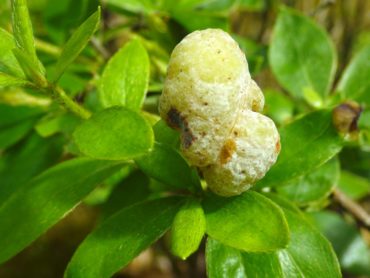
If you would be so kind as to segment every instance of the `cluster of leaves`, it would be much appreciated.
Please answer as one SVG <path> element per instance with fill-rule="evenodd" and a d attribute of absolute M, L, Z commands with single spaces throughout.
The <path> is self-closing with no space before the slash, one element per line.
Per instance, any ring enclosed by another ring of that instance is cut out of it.
<path fill-rule="evenodd" d="M 207 192 L 196 170 L 190 167 L 180 154 L 178 134 L 166 126 L 156 113 L 156 105 L 161 89 L 170 52 L 183 35 L 193 30 L 214 27 L 229 30 L 227 18 L 229 9 L 265 9 L 265 1 L 231 0 L 214 1 L 188 0 L 177 1 L 165 0 L 105 0 L 106 9 L 116 17 L 115 26 L 100 21 L 101 14 L 98 1 L 52 1 L 34 4 L 35 13 L 47 8 L 40 26 L 34 25 L 40 36 L 35 40 L 26 0 L 12 0 L 8 15 L 12 17 L 12 33 L 8 32 L 6 21 L 0 31 L 0 211 L 0 263 L 5 262 L 27 246 L 61 219 L 81 201 L 102 208 L 103 216 L 101 222 L 78 247 L 65 272 L 65 277 L 109 277 L 126 265 L 168 231 L 171 235 L 169 247 L 173 254 L 183 259 L 195 252 L 206 236 L 206 264 L 208 277 L 341 277 L 337 254 L 343 270 L 358 274 L 370 274 L 369 252 L 357 229 L 335 213 L 323 210 L 330 202 L 328 198 L 336 186 L 356 201 L 368 194 L 370 187 L 366 166 L 369 162 L 369 113 L 366 108 L 370 106 L 370 45 L 363 48 L 355 55 L 334 88 L 333 84 L 337 65 L 336 52 L 327 34 L 310 19 L 289 8 L 280 8 L 267 56 L 262 50 L 266 47 L 239 36 L 235 36 L 247 53 L 253 72 L 257 73 L 263 67 L 270 67 L 285 92 L 266 90 L 267 113 L 278 124 L 281 137 L 282 151 L 276 164 L 253 189 L 237 197 L 222 198 Z M 358 101 L 365 109 L 360 120 L 361 131 L 355 142 L 347 143 L 332 123 L 332 109 L 345 100 Z M 106 46 L 116 43 L 124 38 L 125 43 L 110 58 Z M 55 22 L 67 16 L 62 27 Z M 360 162 L 355 165 L 347 160 L 352 158 Z M 260 63 L 261 55 L 269 63 Z M 70 37 L 69 29 L 75 29 Z"/>

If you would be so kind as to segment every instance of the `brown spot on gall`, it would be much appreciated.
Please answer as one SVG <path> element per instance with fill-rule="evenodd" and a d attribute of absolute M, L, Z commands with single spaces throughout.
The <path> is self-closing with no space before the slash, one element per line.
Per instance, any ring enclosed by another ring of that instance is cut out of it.
<path fill-rule="evenodd" d="M 168 111 L 167 116 L 167 121 L 170 126 L 175 129 L 181 129 L 181 128 L 183 125 L 183 120 L 181 115 L 179 111 L 175 108 L 172 108 Z"/>
<path fill-rule="evenodd" d="M 279 153 L 281 149 L 281 146 L 279 138 L 277 142 L 276 141 L 275 149 L 276 153 Z"/>
<path fill-rule="evenodd" d="M 189 148 L 196 139 L 196 138 L 192 133 L 190 129 L 189 129 L 187 125 L 182 131 L 182 135 L 181 137 L 182 141 L 182 145 L 183 145 L 185 149 Z"/>
<path fill-rule="evenodd" d="M 228 162 L 231 158 L 236 149 L 236 145 L 234 140 L 230 139 L 229 139 L 227 140 L 226 140 L 220 152 L 220 156 L 219 154 L 221 164 L 224 164 Z"/>
<path fill-rule="evenodd" d="M 188 123 L 185 117 L 181 115 L 181 114 L 176 108 L 172 108 L 168 111 L 167 116 L 167 121 L 170 126 L 175 129 L 180 130 L 182 131 L 181 138 L 182 144 L 185 148 L 189 148 L 196 139 L 196 138 L 192 133 L 188 125 Z"/>

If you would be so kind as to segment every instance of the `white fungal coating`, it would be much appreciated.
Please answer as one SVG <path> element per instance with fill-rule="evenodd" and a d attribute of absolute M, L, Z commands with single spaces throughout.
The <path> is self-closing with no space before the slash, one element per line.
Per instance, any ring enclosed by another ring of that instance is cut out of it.
<path fill-rule="evenodd" d="M 209 29 L 193 32 L 183 39 L 174 49 L 171 56 L 163 92 L 160 101 L 159 108 L 161 116 L 171 127 L 181 130 L 181 149 L 184 155 L 192 165 L 200 167 L 210 189 L 218 194 L 227 196 L 239 194 L 249 188 L 251 184 L 262 178 L 276 159 L 279 151 L 276 152 L 275 146 L 279 138 L 276 128 L 271 120 L 255 112 L 261 112 L 264 105 L 263 93 L 258 86 L 251 78 L 245 56 L 237 44 L 226 32 L 216 29 Z M 226 148 L 234 145 L 236 148 Z M 225 154 L 231 156 L 225 158 Z"/>

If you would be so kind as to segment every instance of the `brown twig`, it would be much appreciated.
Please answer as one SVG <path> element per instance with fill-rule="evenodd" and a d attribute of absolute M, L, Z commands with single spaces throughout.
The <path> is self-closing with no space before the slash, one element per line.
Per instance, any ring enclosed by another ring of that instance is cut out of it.
<path fill-rule="evenodd" d="M 340 206 L 341 206 L 355 218 L 365 226 L 365 227 L 370 228 L 370 216 L 366 210 L 361 206 L 346 195 L 338 189 L 333 190 L 333 196 Z"/>

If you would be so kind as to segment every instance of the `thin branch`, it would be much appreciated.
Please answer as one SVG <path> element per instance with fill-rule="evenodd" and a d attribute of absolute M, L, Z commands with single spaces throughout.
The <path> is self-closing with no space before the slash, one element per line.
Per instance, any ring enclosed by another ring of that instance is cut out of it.
<path fill-rule="evenodd" d="M 370 216 L 366 210 L 361 206 L 346 195 L 338 189 L 333 190 L 333 196 L 336 201 L 347 211 L 355 218 L 362 223 L 365 227 L 370 228 Z"/>
<path fill-rule="evenodd" d="M 82 118 L 83 119 L 88 119 L 91 115 L 90 111 L 89 111 L 70 98 L 61 87 L 57 86 L 51 88 L 52 91 L 54 96 L 63 106 L 76 115 Z"/>

